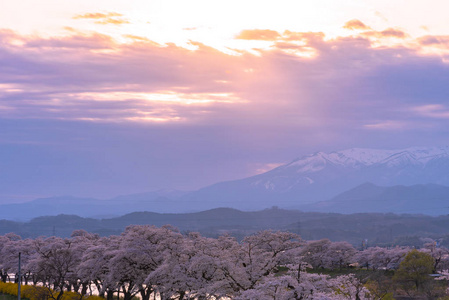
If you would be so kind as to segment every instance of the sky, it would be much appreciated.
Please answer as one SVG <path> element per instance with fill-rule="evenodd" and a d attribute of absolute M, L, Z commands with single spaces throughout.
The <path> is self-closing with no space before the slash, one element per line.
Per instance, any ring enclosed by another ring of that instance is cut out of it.
<path fill-rule="evenodd" d="M 194 190 L 217 182 L 242 178 L 263 172 L 301 156 L 318 151 L 335 151 L 355 147 L 386 149 L 397 149 L 415 146 L 449 146 L 449 22 L 447 16 L 449 2 L 441 0 L 317 0 L 313 1 L 291 0 L 267 1 L 235 0 L 119 0 L 40 0 L 0 0 L 0 204 L 27 201 L 35 198 L 62 195 L 104 198 L 164 188 Z"/>

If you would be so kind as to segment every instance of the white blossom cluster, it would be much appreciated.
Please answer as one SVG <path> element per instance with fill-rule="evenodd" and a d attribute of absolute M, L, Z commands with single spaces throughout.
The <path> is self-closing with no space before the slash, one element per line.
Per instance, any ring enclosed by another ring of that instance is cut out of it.
<path fill-rule="evenodd" d="M 143 300 L 158 299 L 215 299 L 256 300 L 275 299 L 279 300 L 300 299 L 371 299 L 367 290 L 359 280 L 352 275 L 334 277 L 307 272 L 307 268 L 318 270 L 322 268 L 333 269 L 347 268 L 350 264 L 357 263 L 361 266 L 375 269 L 396 267 L 408 250 L 404 248 L 389 249 L 374 247 L 359 251 L 346 242 L 332 242 L 328 240 L 305 242 L 296 234 L 284 232 L 263 231 L 239 241 L 227 234 L 216 238 L 208 238 L 196 233 L 182 234 L 170 226 L 160 228 L 144 225 L 129 226 L 120 236 L 103 237 L 81 230 L 75 231 L 70 238 L 53 237 L 32 239 L 22 239 L 13 233 L 0 237 L 0 274 L 2 282 L 8 280 L 9 275 L 18 272 L 18 252 L 22 258 L 22 281 L 27 284 L 39 284 L 63 293 L 68 290 L 78 292 L 84 295 L 96 293 L 110 300 L 117 293 L 126 300 L 138 295 Z M 437 253 L 436 249 L 428 249 L 429 253 Z"/>

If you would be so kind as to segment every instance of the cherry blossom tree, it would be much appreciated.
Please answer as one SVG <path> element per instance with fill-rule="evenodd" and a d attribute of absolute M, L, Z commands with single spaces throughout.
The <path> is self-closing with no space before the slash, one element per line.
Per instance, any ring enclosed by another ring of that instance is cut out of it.
<path fill-rule="evenodd" d="M 327 275 L 315 274 L 311 274 L 304 272 L 300 277 L 299 281 L 293 276 L 286 275 L 277 277 L 270 276 L 266 278 L 252 289 L 241 292 L 234 300 L 251 300 L 255 299 L 270 300 L 290 300 L 294 299 L 327 300 L 365 300 L 372 299 L 369 294 L 369 291 L 365 288 L 361 282 L 352 275 L 344 275 L 332 278 Z"/>
<path fill-rule="evenodd" d="M 197 280 L 196 275 L 190 268 L 192 260 L 194 260 L 199 249 L 195 247 L 194 239 L 188 238 L 195 234 L 190 234 L 189 237 L 184 237 L 178 234 L 172 234 L 171 236 L 167 236 L 168 240 L 163 262 L 155 269 L 150 273 L 146 279 L 145 284 L 151 284 L 156 287 L 158 295 L 162 299 L 176 299 L 181 300 L 186 299 L 196 293 L 196 289 L 201 287 Z M 198 234 L 198 238 L 201 238 Z"/>
<path fill-rule="evenodd" d="M 68 279 L 68 290 L 72 289 L 76 292 L 80 293 L 82 296 L 86 295 L 88 289 L 91 283 L 89 279 L 79 276 L 78 270 L 82 262 L 83 256 L 86 251 L 91 248 L 96 244 L 99 239 L 99 235 L 88 232 L 84 230 L 77 230 L 72 233 L 71 237 L 73 257 L 75 261 L 74 263 L 77 267 Z"/>
<path fill-rule="evenodd" d="M 104 297 L 106 293 L 107 300 L 111 300 L 116 290 L 116 284 L 109 284 L 108 280 L 108 275 L 110 272 L 110 262 L 119 246 L 119 241 L 120 237 L 116 236 L 111 236 L 109 237 L 104 237 L 99 239 L 84 252 L 79 266 L 77 272 L 79 277 L 85 280 L 93 283 L 96 287 L 100 295 Z"/>
<path fill-rule="evenodd" d="M 22 282 L 27 285 L 30 280 L 32 280 L 34 284 L 37 278 L 33 278 L 33 273 L 28 264 L 30 260 L 35 254 L 34 241 L 30 239 L 23 240 L 19 239 L 17 240 L 11 240 L 7 243 L 5 243 L 0 253 L 3 262 L 2 264 L 3 268 L 9 272 L 13 273 L 18 274 L 18 265 L 19 253 L 21 253 L 21 263 L 22 267 L 21 270 Z"/>
<path fill-rule="evenodd" d="M 290 252 L 300 247 L 299 236 L 292 233 L 282 232 L 262 231 L 257 234 L 246 237 L 240 244 L 230 237 L 224 236 L 218 239 L 219 246 L 222 250 L 219 268 L 224 278 L 220 281 L 223 289 L 223 294 L 230 296 L 237 294 L 241 291 L 253 289 L 258 284 L 264 280 L 267 276 L 276 272 L 278 267 L 288 259 Z"/>
<path fill-rule="evenodd" d="M 357 252 L 353 246 L 347 242 L 331 242 L 327 247 L 325 253 L 325 257 L 323 260 L 325 268 L 334 269 L 339 268 L 340 270 L 345 267 L 352 263 L 356 262 L 355 256 Z"/>
<path fill-rule="evenodd" d="M 326 267 L 327 263 L 327 258 L 326 253 L 328 249 L 331 244 L 331 240 L 326 239 L 315 241 L 309 241 L 305 246 L 302 251 L 302 255 L 304 260 L 308 263 L 315 269 L 322 268 Z"/>
<path fill-rule="evenodd" d="M 433 271 L 434 273 L 439 269 L 440 265 L 444 265 L 443 266 L 448 264 L 449 256 L 449 249 L 448 249 L 444 247 L 437 247 L 437 245 L 436 241 L 432 240 L 424 244 L 422 251 L 428 253 L 433 257 L 435 262 L 434 265 Z"/>
<path fill-rule="evenodd" d="M 49 292 L 53 293 L 53 290 L 56 294 L 55 300 L 60 300 L 66 288 L 66 284 L 76 271 L 78 261 L 76 259 L 72 246 L 72 241 L 68 239 L 64 239 L 57 237 L 50 237 L 45 239 L 39 238 L 34 241 L 35 253 L 28 263 L 27 267 L 34 273 L 41 284 L 45 287 L 47 287 Z"/>
<path fill-rule="evenodd" d="M 190 287 L 190 294 L 201 299 L 205 299 L 209 298 L 219 299 L 226 296 L 229 291 L 222 268 L 223 252 L 230 247 L 236 247 L 234 239 L 228 236 L 223 236 L 218 239 L 208 238 L 202 236 L 198 233 L 190 233 L 187 237 L 186 247 L 184 248 L 192 255 L 188 262 L 187 271 Z"/>
<path fill-rule="evenodd" d="M 8 234 L 1 236 L 0 237 L 0 280 L 4 282 L 8 281 L 8 273 L 11 266 L 8 258 L 5 251 L 9 252 L 8 248 L 9 248 L 11 243 L 17 241 L 21 240 L 21 237 L 19 235 L 12 233 L 8 233 Z"/>
<path fill-rule="evenodd" d="M 348 275 L 344 275 L 338 276 L 334 279 L 332 279 L 330 285 L 332 290 L 335 297 L 330 299 L 346 299 L 365 300 L 372 299 L 368 290 L 355 276 L 353 273 Z"/>
<path fill-rule="evenodd" d="M 158 287 L 158 282 L 151 282 L 149 275 L 164 263 L 169 252 L 176 239 L 181 239 L 181 234 L 174 231 L 172 227 L 166 226 L 161 228 L 145 225 L 134 225 L 126 228 L 125 232 L 121 236 L 119 248 L 114 252 L 110 262 L 108 280 L 110 284 L 116 283 L 122 290 L 124 294 L 124 300 L 128 300 L 139 293 L 142 300 L 148 300 L 150 296 Z M 162 289 L 158 292 L 161 293 Z"/>
<path fill-rule="evenodd" d="M 389 249 L 380 247 L 371 247 L 357 253 L 356 258 L 360 266 L 370 268 L 374 270 L 381 269 L 397 269 L 400 263 L 410 249 L 411 248 L 397 247 Z"/>
<path fill-rule="evenodd" d="M 229 235 L 212 238 L 202 236 L 198 233 L 181 234 L 174 228 L 166 226 L 160 228 L 146 225 L 128 226 L 120 236 L 100 237 L 82 230 L 75 231 L 70 238 L 51 238 L 24 239 L 12 234 L 0 236 L 0 273 L 2 281 L 6 281 L 8 273 L 17 272 L 18 251 L 22 253 L 22 268 L 25 284 L 31 281 L 48 288 L 49 297 L 60 300 L 65 291 L 75 291 L 84 296 L 95 285 L 100 295 L 112 300 L 115 293 L 127 300 L 137 296 L 142 299 L 181 300 L 193 299 L 202 300 L 245 300 L 249 299 L 272 300 L 309 299 L 356 300 L 373 299 L 378 296 L 370 296 L 363 283 L 353 275 L 331 277 L 326 275 L 309 273 L 306 267 L 313 267 L 316 271 L 322 268 L 341 269 L 356 260 L 361 267 L 372 269 L 396 269 L 401 265 L 395 278 L 398 283 L 408 263 L 404 263 L 404 258 L 410 248 L 390 248 L 372 247 L 359 252 L 348 242 L 332 242 L 326 239 L 304 243 L 296 234 L 285 232 L 262 231 L 238 241 Z M 431 257 L 433 269 L 441 266 L 449 255 L 447 249 L 437 247 L 431 240 L 417 253 Z M 442 295 L 440 291 L 436 292 L 429 280 L 414 289 L 428 295 Z"/>

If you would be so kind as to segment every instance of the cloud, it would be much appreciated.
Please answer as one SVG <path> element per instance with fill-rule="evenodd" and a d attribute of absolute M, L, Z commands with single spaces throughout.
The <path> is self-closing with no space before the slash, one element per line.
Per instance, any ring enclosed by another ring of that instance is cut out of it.
<path fill-rule="evenodd" d="M 392 38 L 403 39 L 407 37 L 408 35 L 403 31 L 398 29 L 390 28 L 389 28 L 382 31 L 367 31 L 362 33 L 362 35 L 369 37 L 384 38 Z"/>
<path fill-rule="evenodd" d="M 380 35 L 384 37 L 390 37 L 403 38 L 407 37 L 407 35 L 404 31 L 392 28 L 389 28 L 380 32 Z"/>
<path fill-rule="evenodd" d="M 130 39 L 134 41 L 149 42 L 153 42 L 151 41 L 147 38 L 145 37 L 133 35 L 127 34 L 125 35 L 124 36 L 124 37 Z M 153 41 L 154 45 L 158 45 L 158 44 L 154 42 Z"/>
<path fill-rule="evenodd" d="M 138 40 L 131 44 L 117 44 L 110 37 L 98 34 L 84 35 L 76 33 L 72 36 L 45 38 L 14 36 L 9 32 L 3 34 L 4 39 L 20 39 L 22 43 L 21 47 L 10 44 L 2 49 L 3 53 L 0 57 L 4 69 L 9 68 L 8 74 L 0 75 L 1 82 L 12 82 L 9 88 L 0 93 L 1 106 L 0 115 L 6 118 L 34 118 L 68 120 L 80 120 L 98 122 L 157 122 L 166 121 L 170 122 L 200 120 L 219 107 L 240 103 L 244 100 L 237 95 L 239 88 L 234 79 L 251 76 L 241 69 L 244 57 L 232 57 L 200 43 L 192 43 L 199 49 L 192 51 L 173 45 L 160 45 L 151 41 L 132 36 L 132 40 Z"/>
<path fill-rule="evenodd" d="M 98 49 L 112 49 L 115 44 L 114 40 L 109 36 L 104 34 L 94 33 L 86 34 L 78 33 L 74 35 L 58 37 L 53 37 L 44 39 L 40 38 L 34 38 L 24 39 L 23 41 L 26 47 L 33 48 L 50 48 L 54 49 L 61 48 L 75 48 Z"/>
<path fill-rule="evenodd" d="M 251 30 L 244 30 L 239 33 L 236 37 L 236 39 L 253 40 L 258 40 L 273 41 L 279 38 L 280 34 L 276 31 L 265 29 L 255 29 Z"/>
<path fill-rule="evenodd" d="M 418 42 L 422 45 L 427 46 L 448 46 L 449 44 L 449 36 L 440 36 L 429 35 L 418 38 Z"/>
<path fill-rule="evenodd" d="M 129 21 L 125 19 L 107 18 L 94 22 L 97 24 L 103 24 L 103 25 L 107 24 L 120 25 L 124 24 L 128 24 L 130 23 Z"/>
<path fill-rule="evenodd" d="M 367 30 L 371 29 L 370 27 L 366 25 L 362 22 L 360 20 L 354 19 L 344 23 L 346 24 L 342 27 L 351 30 Z"/>
<path fill-rule="evenodd" d="M 425 104 L 427 105 L 415 106 L 417 107 L 412 107 L 411 110 L 423 116 L 431 118 L 444 119 L 449 119 L 449 108 L 444 105 L 440 104 Z"/>
<path fill-rule="evenodd" d="M 318 130 L 326 123 L 334 124 L 324 130 L 343 130 L 346 126 L 368 129 L 398 126 L 403 120 L 392 123 L 395 118 L 384 110 L 387 103 L 402 111 L 408 106 L 422 103 L 429 91 L 438 91 L 439 96 L 446 93 L 445 80 L 447 72 L 440 58 L 436 56 L 422 56 L 416 49 L 388 47 L 374 48 L 368 39 L 361 37 L 343 37 L 325 40 L 323 33 L 286 31 L 278 36 L 271 49 L 261 49 L 258 56 L 243 52 L 238 55 L 230 55 L 198 42 L 191 41 L 196 50 L 189 50 L 172 44 L 160 45 L 140 36 L 126 36 L 131 42 L 122 45 L 106 35 L 88 34 L 72 31 L 70 36 L 45 38 L 22 36 L 4 31 L 0 38 L 4 43 L 0 57 L 4 71 L 0 79 L 15 86 L 0 94 L 2 102 L 0 113 L 4 118 L 33 118 L 88 121 L 95 122 L 135 122 L 204 123 L 211 122 L 229 125 L 230 119 L 236 124 L 244 124 L 250 120 L 256 124 L 278 122 L 277 126 L 289 128 L 311 126 Z M 20 46 L 9 41 L 21 40 Z M 281 120 L 275 121 L 275 115 L 283 116 Z M 427 80 L 423 74 L 431 75 Z"/>
<path fill-rule="evenodd" d="M 284 31 L 282 40 L 289 41 L 307 41 L 308 43 L 312 43 L 316 42 L 321 43 L 326 35 L 322 32 L 294 32 L 287 30 L 285 31 Z"/>
<path fill-rule="evenodd" d="M 95 23 L 98 24 L 112 24 L 114 25 L 129 24 L 129 20 L 122 18 L 123 15 L 119 13 L 114 12 L 110 12 L 108 13 L 87 13 L 74 16 L 73 19 L 87 19 L 96 20 Z"/>
<path fill-rule="evenodd" d="M 388 22 L 388 18 L 386 18 L 383 14 L 378 11 L 376 11 L 375 14 L 375 16 L 379 18 L 383 21 Z"/>
<path fill-rule="evenodd" d="M 402 121 L 390 120 L 386 120 L 378 123 L 369 124 L 365 124 L 364 127 L 368 129 L 377 130 L 399 130 L 404 129 L 408 126 L 407 125 L 406 123 Z"/>
<path fill-rule="evenodd" d="M 72 18 L 77 19 L 105 19 L 115 17 L 122 17 L 123 15 L 119 13 L 114 12 L 110 12 L 108 13 L 88 13 L 77 15 Z"/>
<path fill-rule="evenodd" d="M 21 35 L 4 29 L 0 34 L 0 124 L 1 162 L 8 175 L 0 184 L 3 191 L 11 194 L 19 188 L 26 187 L 25 193 L 46 192 L 50 194 L 84 193 L 91 195 L 107 190 L 111 195 L 128 192 L 144 191 L 150 187 L 199 187 L 219 181 L 254 174 L 254 170 L 263 170 L 267 163 L 283 161 L 318 150 L 327 151 L 352 147 L 398 148 L 414 145 L 449 144 L 447 96 L 449 92 L 449 69 L 439 53 L 421 53 L 422 43 L 431 48 L 440 48 L 443 37 L 424 37 L 399 45 L 379 45 L 366 36 L 327 38 L 323 33 L 285 31 L 271 43 L 271 48 L 259 49 L 257 56 L 242 50 L 236 55 L 227 54 L 199 42 L 192 42 L 193 51 L 174 44 L 158 44 L 140 36 L 126 36 L 126 43 L 120 43 L 106 35 L 67 31 L 64 36 L 42 37 Z M 301 56 L 308 50 L 313 56 Z"/>
<path fill-rule="evenodd" d="M 255 166 L 250 166 L 253 171 L 254 174 L 261 174 L 269 171 L 280 166 L 285 164 L 285 162 L 281 163 L 273 163 L 257 164 L 253 165 Z"/>

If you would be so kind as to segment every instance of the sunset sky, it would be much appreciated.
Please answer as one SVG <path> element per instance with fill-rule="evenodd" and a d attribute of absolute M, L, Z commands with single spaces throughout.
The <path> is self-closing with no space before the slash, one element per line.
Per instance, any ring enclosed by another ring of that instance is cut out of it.
<path fill-rule="evenodd" d="M 291 0 L 266 1 L 170 0 L 21 1 L 0 0 L 0 204 L 56 195 L 89 196 L 103 198 L 164 188 L 191 190 L 224 180 L 238 179 L 263 172 L 297 157 L 318 151 L 330 151 L 356 147 L 396 149 L 414 146 L 437 146 L 449 144 L 449 0 L 317 0 L 313 1 Z"/>

